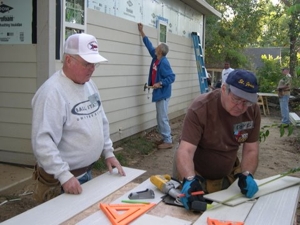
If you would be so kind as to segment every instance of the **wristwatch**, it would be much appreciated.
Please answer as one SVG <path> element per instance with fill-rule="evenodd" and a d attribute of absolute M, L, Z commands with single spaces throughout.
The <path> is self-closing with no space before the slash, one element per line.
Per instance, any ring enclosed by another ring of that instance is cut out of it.
<path fill-rule="evenodd" d="M 162 87 L 162 82 L 161 81 L 159 83 Z"/>
<path fill-rule="evenodd" d="M 190 176 L 186 177 L 186 180 L 190 181 L 194 179 L 195 176 Z"/>
<path fill-rule="evenodd" d="M 252 174 L 248 171 L 245 171 L 241 173 L 246 176 L 250 175 Z"/>

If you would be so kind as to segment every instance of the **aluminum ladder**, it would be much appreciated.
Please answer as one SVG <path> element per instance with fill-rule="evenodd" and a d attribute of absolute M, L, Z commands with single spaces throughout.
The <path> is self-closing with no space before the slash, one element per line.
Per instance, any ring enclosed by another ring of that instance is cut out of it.
<path fill-rule="evenodd" d="M 200 38 L 199 33 L 195 32 L 192 32 L 191 35 L 193 41 L 195 56 L 197 67 L 199 82 L 200 90 L 201 94 L 209 91 L 207 79 L 207 72 L 205 66 L 203 54 L 203 51 Z"/>

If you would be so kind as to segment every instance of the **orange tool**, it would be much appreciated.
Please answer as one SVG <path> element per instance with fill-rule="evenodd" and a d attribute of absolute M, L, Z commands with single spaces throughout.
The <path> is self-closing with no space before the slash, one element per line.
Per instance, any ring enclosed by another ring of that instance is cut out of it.
<path fill-rule="evenodd" d="M 216 219 L 212 219 L 208 217 L 207 220 L 207 224 L 210 225 L 244 225 L 244 222 L 240 222 L 226 221 L 221 221 Z"/>
<path fill-rule="evenodd" d="M 204 191 L 195 191 L 197 192 L 192 192 L 191 195 L 193 196 L 197 195 L 201 195 L 205 194 Z M 177 196 L 179 197 L 185 197 L 185 194 L 182 193 Z"/>
<path fill-rule="evenodd" d="M 147 211 L 155 205 L 154 203 L 146 204 L 106 204 L 100 203 L 100 207 L 101 209 L 109 219 L 112 224 L 115 225 L 126 225 L 128 224 Z"/>

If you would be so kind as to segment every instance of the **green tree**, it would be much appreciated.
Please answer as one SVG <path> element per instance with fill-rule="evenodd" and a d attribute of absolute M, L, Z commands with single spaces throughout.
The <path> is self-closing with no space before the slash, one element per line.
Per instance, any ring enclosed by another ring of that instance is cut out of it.
<path fill-rule="evenodd" d="M 265 13 L 265 5 L 268 0 L 262 0 L 258 2 L 251 0 L 227 0 L 223 1 L 219 0 L 207 0 L 208 3 L 222 13 L 222 18 L 210 17 L 207 18 L 206 47 L 206 64 L 215 66 L 215 63 L 220 63 L 224 61 L 230 61 L 232 66 L 236 68 L 241 67 L 247 68 L 247 59 L 243 53 L 243 49 L 251 43 L 255 42 L 260 35 L 261 29 L 263 25 L 261 22 L 261 18 Z"/>

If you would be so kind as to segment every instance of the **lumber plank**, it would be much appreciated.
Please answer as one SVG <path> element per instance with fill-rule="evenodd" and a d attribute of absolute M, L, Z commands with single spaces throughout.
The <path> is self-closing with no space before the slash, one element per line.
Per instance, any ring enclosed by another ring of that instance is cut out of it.
<path fill-rule="evenodd" d="M 269 183 L 260 187 L 259 186 L 259 190 L 251 199 L 254 199 L 261 196 L 280 190 L 300 183 L 300 178 L 292 177 L 290 176 L 286 176 L 279 179 Z M 211 200 L 215 202 L 220 202 L 224 201 L 230 197 L 240 193 L 240 190 L 237 184 L 237 179 L 228 189 L 209 194 L 205 195 L 204 194 L 204 198 Z M 233 206 L 240 204 L 246 201 L 250 200 L 249 198 L 242 196 L 235 199 L 225 203 L 226 205 Z M 260 180 L 256 180 L 257 184 L 259 185 L 271 180 L 280 176 L 281 175 L 276 175 L 271 177 L 270 177 Z"/>
<path fill-rule="evenodd" d="M 42 224 L 55 225 L 60 224 L 65 221 L 69 219 L 80 212 L 109 195 L 118 189 L 144 173 L 146 171 L 125 167 L 123 168 L 127 176 L 120 176 L 115 168 L 112 173 L 107 172 L 82 185 L 83 192 L 79 195 L 63 194 L 53 199 L 23 213 L 8 220 L 4 221 L 1 225 L 19 224 L 25 224 L 38 225 Z"/>
<path fill-rule="evenodd" d="M 299 185 L 297 185 L 260 197 L 257 202 L 252 209 L 250 213 L 245 221 L 245 225 L 264 225 L 268 224 L 277 225 L 294 225 L 296 212 L 299 196 L 299 189 L 300 191 Z"/>

